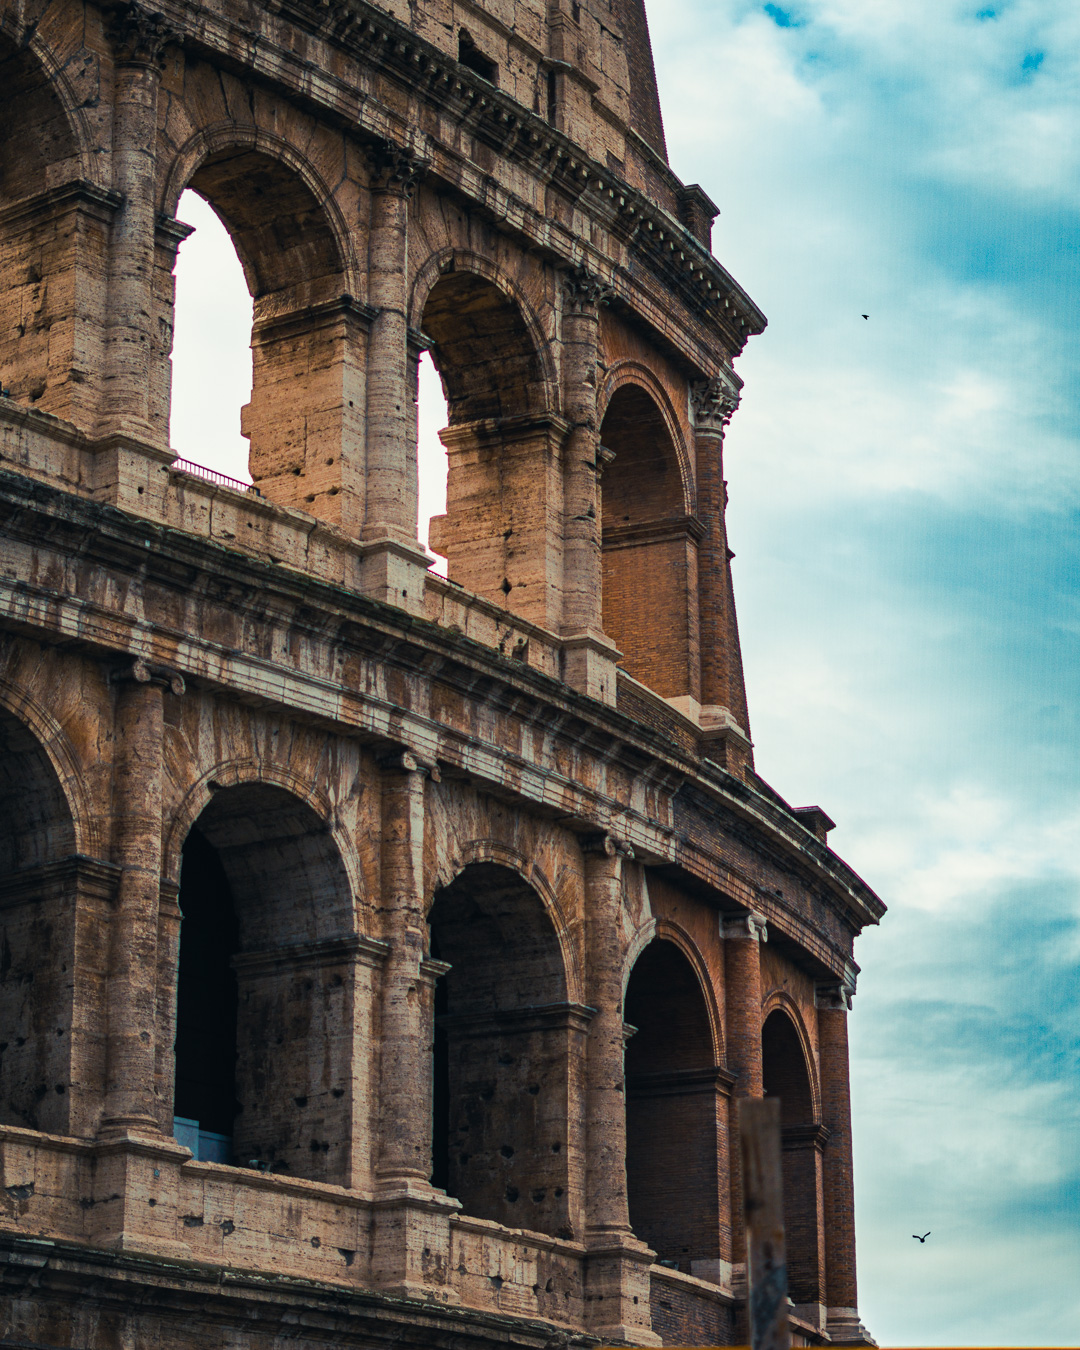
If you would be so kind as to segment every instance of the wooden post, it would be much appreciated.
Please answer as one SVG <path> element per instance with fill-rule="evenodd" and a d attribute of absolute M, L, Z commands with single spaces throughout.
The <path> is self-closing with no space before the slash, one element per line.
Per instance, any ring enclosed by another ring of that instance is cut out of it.
<path fill-rule="evenodd" d="M 739 1102 L 739 1121 L 743 1174 L 744 1208 L 746 1218 L 751 1348 L 755 1350 L 790 1350 L 784 1229 L 783 1222 L 779 1099 L 744 1099 Z"/>

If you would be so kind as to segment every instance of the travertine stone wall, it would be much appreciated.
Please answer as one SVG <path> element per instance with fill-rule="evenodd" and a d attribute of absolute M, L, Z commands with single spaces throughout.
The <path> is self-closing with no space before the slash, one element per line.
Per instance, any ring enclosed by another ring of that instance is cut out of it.
<path fill-rule="evenodd" d="M 726 536 L 722 440 L 741 388 L 732 363 L 765 319 L 707 248 L 714 204 L 669 169 L 641 0 L 164 3 L 0 0 L 0 1240 L 0 1339 L 65 1347 L 406 1343 L 442 1347 L 719 1343 L 745 1334 L 745 1272 L 734 1110 L 740 1096 L 782 1095 L 797 1336 L 810 1344 L 863 1340 L 856 1295 L 846 1030 L 855 937 L 884 907 L 827 845 L 825 813 L 796 813 L 753 769 Z M 212 483 L 179 467 L 168 445 L 174 259 L 189 229 L 175 213 L 187 187 L 206 197 L 232 236 L 254 301 L 252 398 L 241 414 L 257 493 Z M 448 504 L 431 537 L 449 559 L 449 579 L 434 577 L 418 543 L 415 403 L 420 352 L 430 351 L 448 394 Z"/>

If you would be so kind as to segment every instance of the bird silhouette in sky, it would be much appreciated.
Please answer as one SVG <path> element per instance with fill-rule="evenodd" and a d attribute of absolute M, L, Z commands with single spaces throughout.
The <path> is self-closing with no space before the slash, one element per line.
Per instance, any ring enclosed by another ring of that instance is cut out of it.
<path fill-rule="evenodd" d="M 921 1243 L 925 1243 L 926 1238 L 930 1235 L 929 1229 L 928 1232 L 922 1236 L 916 1235 L 912 1235 L 913 1238 L 917 1240 Z"/>
<path fill-rule="evenodd" d="M 869 317 L 868 314 L 863 314 L 860 316 L 864 318 L 864 320 L 868 320 Z"/>

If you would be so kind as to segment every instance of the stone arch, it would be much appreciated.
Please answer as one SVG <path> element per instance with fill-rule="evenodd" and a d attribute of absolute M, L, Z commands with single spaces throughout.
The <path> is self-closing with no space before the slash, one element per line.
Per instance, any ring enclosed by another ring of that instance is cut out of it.
<path fill-rule="evenodd" d="M 337 818 L 330 797 L 320 783 L 296 773 L 286 765 L 264 760 L 245 759 L 224 761 L 210 768 L 189 786 L 171 816 L 164 840 L 162 869 L 164 878 L 174 883 L 179 882 L 183 844 L 192 826 L 220 789 L 244 785 L 264 784 L 284 789 L 309 807 L 324 824 L 342 860 L 359 916 L 365 888 L 362 870 L 354 839 Z"/>
<path fill-rule="evenodd" d="M 6 13 L 0 23 L 0 100 L 0 200 L 28 197 L 67 180 L 99 180 L 96 161 L 102 159 L 91 152 L 92 139 L 85 113 L 69 81 L 64 66 L 34 26 L 14 23 Z M 17 110 L 17 135 L 6 119 Z M 41 179 L 35 176 L 43 167 L 46 171 Z M 106 178 L 100 186 L 109 186 Z"/>
<path fill-rule="evenodd" d="M 602 613 L 604 629 L 622 652 L 626 671 L 668 699 L 697 698 L 700 692 L 697 548 L 703 531 L 694 514 L 695 497 L 693 475 L 682 431 L 667 394 L 658 380 L 640 363 L 625 361 L 610 372 L 603 389 L 600 440 L 606 465 L 601 482 Z"/>
<path fill-rule="evenodd" d="M 635 386 L 646 392 L 655 405 L 668 436 L 676 458 L 682 494 L 683 511 L 689 516 L 696 510 L 696 497 L 694 469 L 685 434 L 665 386 L 645 364 L 629 359 L 618 362 L 607 371 L 598 397 L 598 415 L 602 423 L 615 395 L 626 386 Z"/>
<path fill-rule="evenodd" d="M 560 406 L 560 389 L 552 354 L 550 337 L 528 298 L 499 265 L 483 255 L 471 250 L 449 247 L 432 254 L 417 271 L 411 286 L 408 311 L 410 329 L 433 338 L 424 330 L 424 320 L 431 294 L 444 278 L 460 276 L 475 277 L 487 283 L 501 294 L 506 304 L 515 309 L 534 352 L 540 371 L 541 396 L 535 399 L 535 410 L 557 412 Z M 452 402 L 448 397 L 452 425 L 454 420 Z"/>
<path fill-rule="evenodd" d="M 627 1190 L 630 1221 L 636 1235 L 654 1249 L 661 1260 L 674 1262 L 688 1275 L 711 1269 L 720 1256 L 720 1131 L 726 1120 L 726 1102 L 718 1052 L 715 1003 L 705 993 L 711 984 L 691 942 L 675 926 L 660 921 L 655 936 L 636 959 L 627 986 L 623 1012 L 629 1035 L 625 1056 Z"/>
<path fill-rule="evenodd" d="M 348 225 L 331 189 L 305 155 L 283 139 L 262 129 L 228 122 L 200 129 L 179 149 L 165 177 L 162 198 L 165 215 L 174 215 L 182 191 L 189 187 L 203 197 L 226 227 L 241 264 L 253 303 L 251 400 L 241 413 L 241 433 L 250 440 L 249 467 L 258 490 L 273 502 L 317 515 L 350 531 L 358 531 L 364 516 L 363 486 L 353 447 L 363 441 L 362 375 L 368 310 L 358 302 L 365 285 Z"/>
<path fill-rule="evenodd" d="M 820 1101 L 809 1038 L 795 1002 L 779 992 L 767 998 L 763 1007 L 762 1044 L 763 1087 L 766 1095 L 780 1098 L 784 1217 L 786 1237 L 789 1293 L 796 1305 L 818 1305 L 824 1301 L 823 1151 L 829 1134 L 820 1125 Z"/>
<path fill-rule="evenodd" d="M 449 426 L 440 434 L 448 455 L 447 514 L 430 519 L 429 544 L 446 558 L 449 579 L 533 622 L 552 628 L 557 621 L 561 603 L 560 561 L 552 525 L 562 511 L 561 449 L 567 429 L 558 412 L 559 395 L 549 339 L 527 300 L 495 264 L 469 251 L 448 249 L 426 261 L 413 285 L 410 311 L 414 327 L 425 335 L 447 399 Z"/>
<path fill-rule="evenodd" d="M 176 986 L 175 1113 L 178 1137 L 202 1157 L 343 1184 L 350 1170 L 352 1091 L 352 1010 L 360 949 L 354 888 L 326 812 L 314 809 L 320 795 L 296 782 L 287 770 L 240 764 L 221 767 L 190 790 L 169 834 L 171 847 L 180 839 L 179 905 L 182 914 Z"/>
<path fill-rule="evenodd" d="M 811 1110 L 810 1119 L 816 1123 L 821 1117 L 821 1094 L 812 1039 L 798 1003 L 784 990 L 773 990 L 763 999 L 762 1012 L 762 1022 L 763 1030 L 773 1013 L 779 1011 L 783 1012 L 790 1023 L 797 1039 L 805 1068 L 810 1096 Z"/>
<path fill-rule="evenodd" d="M 71 852 L 100 859 L 105 855 L 106 845 L 102 833 L 101 813 L 93 810 L 82 764 L 70 740 L 60 724 L 37 698 L 26 689 L 0 676 L 0 709 L 25 726 L 47 760 L 55 776 L 67 809 L 70 813 L 73 833 Z"/>
<path fill-rule="evenodd" d="M 0 1124 L 67 1133 L 74 1092 L 82 1099 L 84 1090 L 71 1081 L 72 1040 L 80 1035 L 74 1012 L 76 994 L 74 977 L 77 935 L 81 859 L 77 858 L 78 832 L 63 778 L 63 735 L 44 711 L 36 708 L 28 696 L 12 697 L 12 685 L 0 683 L 0 949 L 0 1026 L 4 1043 L 0 1061 Z"/>
<path fill-rule="evenodd" d="M 466 1213 L 512 1226 L 567 1237 L 575 1235 L 581 1222 L 581 1176 L 574 1162 L 579 1153 L 582 1107 L 579 1097 L 589 1013 L 569 999 L 566 965 L 550 907 L 524 877 L 520 859 L 483 843 L 450 881 L 435 892 L 428 914 L 432 956 L 450 965 L 435 987 L 433 1181 L 461 1200 Z"/>
<path fill-rule="evenodd" d="M 578 952 L 572 934 L 568 917 L 548 876 L 536 860 L 503 841 L 491 838 L 478 838 L 461 844 L 441 869 L 427 901 L 429 911 L 436 891 L 449 884 L 470 864 L 490 862 L 517 873 L 539 896 L 555 931 L 561 949 L 568 1000 L 576 1002 L 584 1001 L 584 984 Z"/>

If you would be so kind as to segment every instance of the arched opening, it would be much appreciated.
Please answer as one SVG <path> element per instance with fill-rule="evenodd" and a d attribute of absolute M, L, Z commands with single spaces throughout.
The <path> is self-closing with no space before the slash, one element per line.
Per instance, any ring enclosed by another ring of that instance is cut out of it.
<path fill-rule="evenodd" d="M 689 961 L 674 943 L 659 938 L 650 944 L 636 962 L 627 987 L 624 1012 L 629 1034 L 625 1058 L 627 1126 L 626 1162 L 630 1223 L 636 1235 L 656 1251 L 658 1260 L 688 1273 L 715 1278 L 715 1262 L 720 1258 L 720 1161 L 718 1150 L 721 1105 L 718 1070 L 708 1010 L 699 979 Z"/>
<path fill-rule="evenodd" d="M 641 386 L 631 383 L 620 386 L 610 399 L 600 430 L 601 446 L 612 455 L 601 480 L 602 506 L 603 627 L 624 654 L 622 664 L 629 674 L 666 698 L 698 697 L 697 545 L 702 531 L 696 520 L 687 514 L 683 482 L 676 449 L 664 417 L 652 396 Z"/>
<path fill-rule="evenodd" d="M 432 546 L 430 527 L 431 518 L 442 518 L 446 511 L 448 465 L 446 449 L 440 438 L 440 431 L 447 426 L 449 419 L 447 403 L 440 376 L 429 353 L 424 351 L 419 358 L 418 377 L 418 457 L 419 505 L 418 536 L 436 558 L 432 572 L 445 577 L 447 569 L 446 559 Z"/>
<path fill-rule="evenodd" d="M 353 1017 L 356 937 L 350 881 L 327 826 L 310 807 L 280 787 L 256 784 L 217 790 L 189 833 L 183 849 L 179 898 L 182 915 L 176 1004 L 175 1113 L 178 1137 L 202 1158 L 342 1184 L 349 1171 L 352 1110 L 351 1031 Z"/>
<path fill-rule="evenodd" d="M 0 1123 L 56 1132 L 66 1132 L 71 1114 L 74 958 L 78 878 L 74 826 L 63 788 L 46 754 L 30 731 L 14 717 L 0 710 Z"/>
<path fill-rule="evenodd" d="M 493 863 L 468 865 L 452 883 L 437 892 L 429 914 L 432 955 L 452 966 L 437 984 L 433 1111 L 433 1181 L 461 1200 L 466 1213 L 512 1226 L 569 1238 L 580 1234 L 580 1175 L 571 1162 L 580 1157 L 581 1105 L 579 1099 L 587 1013 L 569 1002 L 558 936 L 538 895 L 516 872 Z"/>
<path fill-rule="evenodd" d="M 797 1029 L 787 1013 L 778 1008 L 768 1015 L 762 1030 L 763 1084 L 766 1096 L 779 1098 L 781 1119 L 785 1233 L 786 1237 L 789 1295 L 796 1304 L 821 1304 L 824 1300 L 824 1238 L 821 1201 L 822 1153 L 827 1134 L 815 1120 L 813 1095 L 807 1061 Z"/>
<path fill-rule="evenodd" d="M 94 393 L 87 376 L 100 349 L 100 317 L 88 292 L 91 285 L 104 283 L 109 210 L 80 184 L 81 163 L 75 127 L 57 92 L 57 87 L 28 46 L 17 46 L 0 35 L 0 208 L 20 203 L 18 211 L 6 211 L 0 237 L 0 390 L 21 404 L 80 422 Z"/>
<path fill-rule="evenodd" d="M 180 245 L 175 268 L 175 317 L 171 365 L 170 446 L 185 460 L 242 483 L 251 482 L 248 442 L 241 433 L 241 410 L 252 398 L 251 332 L 254 310 L 242 267 L 227 230 L 208 203 L 190 188 L 182 194 L 176 211 L 180 219 L 194 227 L 194 233 Z"/>
<path fill-rule="evenodd" d="M 548 389 L 540 354 L 520 307 L 493 282 L 472 273 L 452 271 L 441 276 L 427 298 L 421 324 L 447 399 L 448 425 L 441 435 L 448 454 L 446 515 L 430 520 L 429 547 L 448 559 L 448 576 L 462 586 L 540 624 L 551 623 L 557 596 L 557 573 L 552 556 L 558 536 L 561 489 L 560 437 L 547 407 Z"/>
<path fill-rule="evenodd" d="M 363 318 L 349 291 L 345 263 L 328 212 L 299 172 L 264 151 L 231 147 L 208 156 L 191 176 L 187 188 L 206 202 L 228 233 L 252 301 L 250 401 L 241 408 L 240 433 L 249 443 L 248 463 L 253 484 L 270 500 L 311 513 L 355 532 L 361 527 L 363 508 L 362 466 L 350 447 L 363 444 Z"/>

